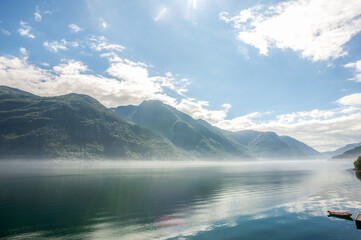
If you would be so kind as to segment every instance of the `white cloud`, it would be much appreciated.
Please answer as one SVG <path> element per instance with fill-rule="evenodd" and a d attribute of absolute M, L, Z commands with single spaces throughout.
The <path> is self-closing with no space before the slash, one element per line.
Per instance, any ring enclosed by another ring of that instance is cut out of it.
<path fill-rule="evenodd" d="M 348 95 L 343 97 L 338 100 L 337 99 L 337 103 L 342 104 L 340 105 L 353 106 L 361 106 L 361 93 L 356 93 L 354 94 Z"/>
<path fill-rule="evenodd" d="M 65 44 L 57 42 L 58 41 L 49 42 L 47 41 L 43 43 L 43 46 L 48 50 L 54 52 L 58 52 L 58 50 L 67 50 L 67 48 Z"/>
<path fill-rule="evenodd" d="M 186 86 L 189 85 L 189 80 L 187 79 L 176 80 L 176 79 L 171 72 L 167 72 L 164 76 L 154 75 L 156 76 L 150 76 L 149 71 L 150 66 L 144 63 L 140 62 L 135 62 L 128 59 L 121 58 L 113 52 L 109 53 L 105 53 L 100 55 L 109 59 L 110 67 L 105 71 L 110 75 L 117 78 L 122 80 L 126 84 L 131 85 L 135 88 L 139 89 L 143 89 L 143 94 L 150 96 L 155 93 L 161 94 L 161 98 L 159 95 L 153 98 L 139 96 L 137 97 L 142 99 L 142 101 L 148 99 L 157 99 L 162 101 L 175 107 L 175 99 L 166 97 L 164 90 L 166 88 L 171 90 L 181 96 L 185 96 L 183 93 L 187 91 Z"/>
<path fill-rule="evenodd" d="M 75 76 L 87 71 L 88 71 L 88 67 L 81 62 L 79 61 L 69 60 L 57 66 L 54 66 L 53 69 L 55 73 L 59 75 L 70 76 Z"/>
<path fill-rule="evenodd" d="M 28 63 L 27 59 L 21 58 L 0 56 L 0 81 L 2 85 L 6 85 L 12 87 L 19 88 L 24 90 L 33 92 L 37 92 L 39 87 L 38 84 L 43 80 L 49 79 L 49 75 L 47 71 Z"/>
<path fill-rule="evenodd" d="M 68 25 L 72 32 L 76 33 L 83 30 L 83 29 L 78 26 L 79 25 L 74 24 L 70 24 Z"/>
<path fill-rule="evenodd" d="M 29 53 L 25 48 L 21 47 L 20 49 L 19 47 L 20 54 L 24 56 L 25 57 L 26 57 L 30 54 Z"/>
<path fill-rule="evenodd" d="M 56 41 L 48 42 L 50 41 L 45 41 L 43 44 L 44 47 L 48 50 L 52 52 L 56 53 L 60 50 L 66 50 L 68 49 L 67 46 L 76 47 L 80 46 L 78 42 L 69 42 L 64 39 L 63 38 L 60 42 Z"/>
<path fill-rule="evenodd" d="M 349 79 L 350 80 L 358 82 L 361 82 L 361 60 L 358 61 L 353 63 L 351 63 L 345 64 L 344 67 L 352 69 L 354 71 L 355 75 L 354 77 Z"/>
<path fill-rule="evenodd" d="M 342 56 L 347 55 L 344 45 L 355 35 L 361 31 L 361 0 L 350 0 L 346 1 L 330 0 L 297 0 L 284 2 L 268 7 L 258 5 L 252 8 L 243 10 L 237 15 L 231 18 L 227 12 L 220 13 L 220 19 L 232 25 L 238 33 L 238 38 L 244 42 L 259 49 L 261 54 L 267 55 L 270 48 L 291 49 L 296 52 L 300 52 L 302 57 L 310 59 L 313 61 L 325 60 Z"/>
<path fill-rule="evenodd" d="M 159 13 L 152 19 L 156 22 L 164 18 L 167 12 L 167 9 L 168 8 L 164 7 L 159 11 Z"/>
<path fill-rule="evenodd" d="M 34 17 L 36 21 L 41 21 L 42 19 L 42 17 L 40 13 L 39 6 L 36 6 L 36 9 L 34 13 Z"/>
<path fill-rule="evenodd" d="M 108 26 L 108 24 L 101 18 L 99 18 L 100 26 L 102 29 L 106 29 Z"/>
<path fill-rule="evenodd" d="M 20 21 L 20 26 L 21 26 L 18 30 L 19 34 L 22 36 L 23 36 L 34 39 L 36 37 L 31 33 L 30 32 L 31 28 L 28 24 L 27 22 Z"/>
<path fill-rule="evenodd" d="M 226 118 L 228 110 L 231 108 L 231 104 L 224 104 L 222 105 L 224 109 L 222 110 L 214 110 L 216 111 L 208 110 L 204 107 L 209 107 L 209 102 L 205 101 L 196 101 L 193 99 L 187 98 L 189 99 L 182 99 L 180 103 L 174 106 L 177 108 L 177 109 L 191 116 L 195 119 L 202 119 L 212 124 L 215 124 L 219 122 L 224 120 Z"/>
<path fill-rule="evenodd" d="M 109 55 L 110 67 L 106 71 L 109 75 L 116 78 L 120 80 L 123 86 L 128 89 L 128 97 L 131 96 L 132 100 L 132 104 L 139 105 L 142 101 L 151 99 L 156 100 L 160 100 L 167 104 L 174 106 L 176 101 L 175 99 L 168 96 L 164 93 L 164 88 L 168 88 L 174 91 L 178 91 L 177 82 L 172 76 L 172 74 L 168 73 L 164 76 L 150 76 L 147 65 L 141 62 L 134 62 L 128 59 L 123 59 L 113 54 Z"/>
<path fill-rule="evenodd" d="M 227 120 L 223 119 L 223 120 L 215 124 L 219 128 L 231 131 L 234 131 L 245 130 L 255 126 L 254 120 L 253 119 L 257 117 L 261 116 L 261 114 L 257 112 L 255 112 L 242 116 L 234 118 L 235 119 Z"/>
<path fill-rule="evenodd" d="M 181 79 L 178 83 L 180 85 L 176 90 L 179 95 L 185 97 L 184 93 L 188 92 L 188 89 L 185 88 L 192 83 L 191 82 L 189 79 L 185 78 Z"/>
<path fill-rule="evenodd" d="M 111 51 L 119 51 L 119 52 L 125 49 L 125 47 L 121 45 L 117 44 L 110 44 L 104 36 L 91 36 L 93 37 L 89 38 L 90 42 L 90 47 L 95 50 L 98 51 L 104 51 L 102 50 Z"/>
<path fill-rule="evenodd" d="M 3 29 L 1 29 L 2 34 L 10 36 L 11 34 L 11 32 L 7 30 Z"/>

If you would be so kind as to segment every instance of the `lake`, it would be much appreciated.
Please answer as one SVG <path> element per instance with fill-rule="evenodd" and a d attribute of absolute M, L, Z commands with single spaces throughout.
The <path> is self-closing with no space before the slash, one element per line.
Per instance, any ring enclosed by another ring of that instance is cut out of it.
<path fill-rule="evenodd" d="M 262 162 L 218 163 L 178 162 L 174 163 L 158 162 L 153 163 L 125 162 L 118 163 L 76 162 L 69 161 L 53 163 L 0 162 L 0 238 L 11 239 L 199 239 L 346 239 L 361 239 L 361 230 L 356 229 L 354 221 L 327 216 L 327 210 L 352 212 L 354 217 L 361 212 L 361 182 L 356 176 L 350 161 L 300 161 L 286 162 L 282 161 Z"/>

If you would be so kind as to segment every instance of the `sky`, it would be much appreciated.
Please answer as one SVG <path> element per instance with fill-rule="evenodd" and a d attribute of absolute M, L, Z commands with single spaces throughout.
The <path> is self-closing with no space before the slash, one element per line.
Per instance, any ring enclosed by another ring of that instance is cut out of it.
<path fill-rule="evenodd" d="M 202 119 L 219 128 L 231 131 L 250 130 L 273 131 L 280 135 L 287 135 L 302 141 L 320 151 L 330 151 L 350 143 L 361 142 L 361 0 L 295 0 L 291 1 L 261 0 L 168 0 L 131 1 L 107 0 L 52 1 L 2 0 L 0 4 L 0 84 L 21 89 L 42 96 L 55 96 L 72 92 L 90 95 L 107 107 L 137 105 L 146 100 L 160 100 L 198 119 Z"/>

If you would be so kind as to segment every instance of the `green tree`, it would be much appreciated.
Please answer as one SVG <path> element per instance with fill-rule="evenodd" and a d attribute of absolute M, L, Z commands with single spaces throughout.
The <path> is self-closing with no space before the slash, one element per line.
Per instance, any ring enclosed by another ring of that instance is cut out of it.
<path fill-rule="evenodd" d="M 359 156 L 357 160 L 354 162 L 354 166 L 356 170 L 361 170 L 361 156 Z"/>

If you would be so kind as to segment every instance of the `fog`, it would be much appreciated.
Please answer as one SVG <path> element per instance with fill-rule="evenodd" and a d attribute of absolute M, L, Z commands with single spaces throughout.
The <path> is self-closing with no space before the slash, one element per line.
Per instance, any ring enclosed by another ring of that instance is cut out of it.
<path fill-rule="evenodd" d="M 122 171 L 135 170 L 165 170 L 190 169 L 219 169 L 223 168 L 232 169 L 235 171 L 249 171 L 256 172 L 287 168 L 288 169 L 297 169 L 301 168 L 315 169 L 322 168 L 330 162 L 326 159 L 310 160 L 276 160 L 230 161 L 202 161 L 198 160 L 190 161 L 154 161 L 116 160 L 79 160 L 66 159 L 62 160 L 6 160 L 0 161 L 0 178 L 3 177 L 14 174 L 66 174 L 86 174 L 98 170 L 113 170 L 121 174 Z M 342 161 L 346 166 L 349 165 L 351 169 L 353 160 L 344 160 Z"/>

